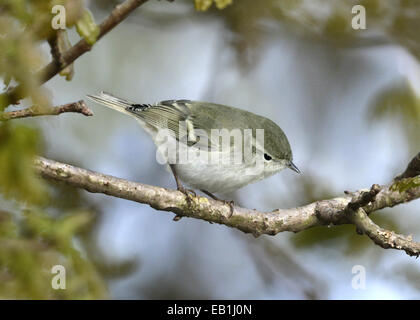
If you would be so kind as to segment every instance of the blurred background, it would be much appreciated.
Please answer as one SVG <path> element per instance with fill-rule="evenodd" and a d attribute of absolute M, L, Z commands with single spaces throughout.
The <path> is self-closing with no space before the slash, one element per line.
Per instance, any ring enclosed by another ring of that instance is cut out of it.
<path fill-rule="evenodd" d="M 191 99 L 231 105 L 265 116 L 275 121 L 287 133 L 301 176 L 289 170 L 225 196 L 242 206 L 262 210 L 300 206 L 316 200 L 342 195 L 344 191 L 370 187 L 373 183 L 386 184 L 402 171 L 420 148 L 420 1 L 269 0 L 197 1 L 148 1 L 75 62 L 71 82 L 58 75 L 40 89 L 29 73 L 51 61 L 49 46 L 41 32 L 49 20 L 38 1 L 0 1 L 0 73 L 5 89 L 21 82 L 31 99 L 25 99 L 19 108 L 35 104 L 58 105 L 76 101 L 103 90 L 140 103 L 150 103 L 170 99 Z M 318 227 L 297 234 L 287 233 L 257 238 L 227 227 L 189 218 L 174 222 L 172 213 L 159 212 L 145 205 L 75 189 L 64 185 L 39 180 L 31 171 L 31 160 L 34 154 L 130 180 L 175 189 L 174 177 L 156 162 L 154 144 L 133 119 L 87 101 L 94 113 L 93 117 L 71 114 L 0 122 L 0 298 L 76 299 L 95 298 L 130 299 L 420 299 L 420 263 L 399 250 L 383 250 L 366 237 L 357 235 L 353 226 Z M 411 234 L 419 240 L 420 225 L 416 223 L 420 201 L 413 202 L 371 214 L 375 222 L 398 233 Z M 78 21 L 87 7 L 95 22 L 100 23 L 120 1 L 66 1 L 62 2 L 73 15 L 69 19 L 68 39 L 73 45 L 80 37 Z M 60 263 L 67 269 L 67 290 L 51 290 L 51 266 Z M 357 4 L 366 7 L 366 30 L 354 30 L 351 25 L 352 7 Z M 362 265 L 366 271 L 366 288 L 357 290 L 352 288 L 352 267 Z M 29 37 L 22 27 L 42 25 Z M 71 69 L 63 74 L 71 79 Z M 9 106 L 6 111 L 16 110 L 17 106 Z"/>

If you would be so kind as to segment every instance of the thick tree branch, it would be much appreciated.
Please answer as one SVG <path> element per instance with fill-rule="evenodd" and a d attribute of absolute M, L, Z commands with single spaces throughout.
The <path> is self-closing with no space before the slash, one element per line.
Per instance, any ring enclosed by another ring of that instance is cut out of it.
<path fill-rule="evenodd" d="M 390 207 L 416 199 L 420 197 L 420 187 L 418 186 L 400 192 L 392 189 L 391 185 L 375 185 L 369 190 L 364 189 L 342 197 L 319 201 L 298 208 L 284 209 L 278 209 L 271 212 L 263 212 L 235 206 L 232 216 L 229 204 L 199 196 L 191 196 L 191 201 L 187 201 L 186 196 L 181 192 L 129 181 L 39 157 L 35 160 L 35 169 L 44 178 L 63 182 L 72 186 L 85 189 L 90 192 L 99 193 L 147 204 L 158 210 L 171 211 L 178 215 L 205 220 L 209 222 L 223 224 L 257 236 L 264 234 L 274 235 L 280 232 L 287 231 L 298 232 L 316 226 L 334 224 L 354 224 L 376 242 L 380 242 L 382 247 L 390 247 L 417 254 L 417 248 L 408 251 L 408 242 L 403 246 L 400 241 L 404 239 L 391 240 L 396 246 L 391 246 L 389 242 L 385 242 L 385 237 L 373 237 L 374 232 L 371 225 L 365 225 L 367 220 L 357 221 L 347 212 L 360 212 L 361 208 L 366 215 L 372 212 L 386 207 Z"/>
<path fill-rule="evenodd" d="M 92 46 L 87 43 L 83 38 L 78 43 L 62 54 L 60 61 L 55 59 L 35 75 L 40 79 L 41 83 L 45 83 L 53 77 L 59 72 L 75 61 L 78 58 L 85 53 L 91 50 Z M 121 4 L 117 5 L 108 17 L 99 25 L 100 31 L 99 35 L 97 39 L 98 40 L 106 34 L 122 21 L 133 11 L 148 0 L 126 0 Z M 20 85 L 0 95 L 0 100 L 7 101 L 11 104 L 16 104 L 20 99 L 24 98 L 25 94 L 23 87 Z"/>
<path fill-rule="evenodd" d="M 88 108 L 83 100 L 80 101 L 59 106 L 50 108 L 42 108 L 38 106 L 33 106 L 25 109 L 7 112 L 3 113 L 0 113 L 0 121 L 10 120 L 13 119 L 31 117 L 49 115 L 58 115 L 62 113 L 72 112 L 76 113 L 80 113 L 86 116 L 92 116 L 93 112 Z"/>

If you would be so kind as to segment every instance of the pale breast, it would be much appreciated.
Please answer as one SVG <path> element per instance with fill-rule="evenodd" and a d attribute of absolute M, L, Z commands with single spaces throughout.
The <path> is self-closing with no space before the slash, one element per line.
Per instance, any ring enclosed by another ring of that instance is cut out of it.
<path fill-rule="evenodd" d="M 191 163 L 187 164 L 180 164 L 174 165 L 181 180 L 196 189 L 200 189 L 208 191 L 212 193 L 227 193 L 232 192 L 250 183 L 255 182 L 263 178 L 263 175 L 252 174 L 242 166 L 231 166 L 211 165 L 207 165 L 196 163 Z"/>
<path fill-rule="evenodd" d="M 166 137 L 161 141 L 155 137 L 155 144 L 157 145 L 160 156 L 157 158 L 162 165 L 164 161 L 174 165 L 178 176 L 182 181 L 195 189 L 205 190 L 212 193 L 230 193 L 246 185 L 268 177 L 282 170 L 285 166 L 274 166 L 259 162 L 257 166 L 256 163 L 251 157 L 246 163 L 234 158 L 233 154 L 212 151 L 211 154 L 204 149 L 200 149 L 200 153 L 191 154 L 194 147 L 187 147 L 183 144 L 184 150 L 177 142 L 175 138 L 171 137 Z"/>

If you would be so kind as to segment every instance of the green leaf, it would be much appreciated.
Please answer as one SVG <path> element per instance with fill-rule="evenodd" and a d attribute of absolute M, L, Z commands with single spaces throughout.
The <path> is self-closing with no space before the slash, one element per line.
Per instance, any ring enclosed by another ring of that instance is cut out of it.
<path fill-rule="evenodd" d="M 79 35 L 84 38 L 89 45 L 93 45 L 96 41 L 99 35 L 100 31 L 99 27 L 97 25 L 94 20 L 93 16 L 89 10 L 85 10 L 81 18 L 77 21 L 76 25 L 76 29 Z"/>
<path fill-rule="evenodd" d="M 57 219 L 53 218 L 41 210 L 26 210 L 24 214 L 16 213 L 20 219 L 13 219 L 12 214 L 0 211 L 0 299 L 103 299 L 108 297 L 106 285 L 92 262 L 87 259 L 86 255 L 76 249 L 74 241 L 80 234 L 81 229 L 91 220 L 92 214 L 85 212 L 71 213 Z M 54 290 L 51 285 L 52 275 L 51 270 L 54 265 L 61 265 L 65 267 L 66 273 L 66 290 Z"/>
<path fill-rule="evenodd" d="M 33 171 L 33 159 L 40 147 L 39 140 L 39 134 L 36 129 L 21 125 L 13 125 L 8 122 L 3 122 L 0 126 L 0 192 L 7 198 L 12 198 L 36 204 L 41 204 L 45 201 L 47 196 L 45 187 L 43 183 Z"/>
<path fill-rule="evenodd" d="M 234 0 L 214 0 L 215 3 L 217 8 L 219 9 L 223 9 L 229 5 L 231 5 L 233 1 Z"/>
<path fill-rule="evenodd" d="M 204 11 L 208 10 L 212 5 L 213 3 L 213 1 L 218 9 L 223 9 L 229 5 L 232 4 L 233 0 L 194 0 L 196 10 L 199 11 Z"/>

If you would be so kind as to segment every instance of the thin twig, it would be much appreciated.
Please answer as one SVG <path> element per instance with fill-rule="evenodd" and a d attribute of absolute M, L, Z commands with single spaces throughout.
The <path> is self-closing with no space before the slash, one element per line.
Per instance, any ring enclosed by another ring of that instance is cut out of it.
<path fill-rule="evenodd" d="M 87 43 L 84 39 L 82 39 L 62 55 L 61 63 L 55 60 L 50 63 L 35 75 L 41 82 L 41 84 L 48 81 L 63 69 L 72 63 L 83 54 L 91 50 L 92 46 Z M 101 38 L 121 22 L 133 11 L 148 0 L 126 0 L 121 4 L 117 5 L 108 17 L 99 25 L 100 31 L 97 41 Z M 0 100 L 6 101 L 10 104 L 15 104 L 26 95 L 23 86 L 20 85 L 0 95 Z"/>
<path fill-rule="evenodd" d="M 92 116 L 93 112 L 88 108 L 83 100 L 81 100 L 76 102 L 50 108 L 42 108 L 38 106 L 33 106 L 25 109 L 13 111 L 2 113 L 0 113 L 0 121 L 10 120 L 13 119 L 30 117 L 50 115 L 57 115 L 69 112 L 80 113 L 86 116 Z"/>
<path fill-rule="evenodd" d="M 51 54 L 56 63 L 61 66 L 66 65 L 62 58 L 64 53 L 67 50 L 71 48 L 71 44 L 68 38 L 67 30 L 63 30 L 59 29 L 61 30 L 57 30 L 53 37 L 48 40 L 51 50 Z M 74 74 L 74 67 L 73 63 L 63 68 L 59 67 L 61 68 L 60 74 L 66 76 L 66 80 L 69 81 L 73 78 Z"/>

